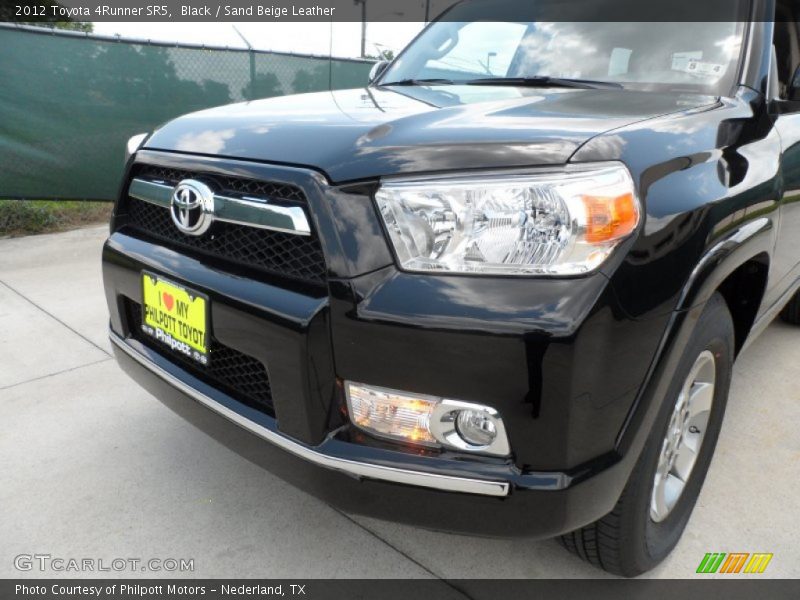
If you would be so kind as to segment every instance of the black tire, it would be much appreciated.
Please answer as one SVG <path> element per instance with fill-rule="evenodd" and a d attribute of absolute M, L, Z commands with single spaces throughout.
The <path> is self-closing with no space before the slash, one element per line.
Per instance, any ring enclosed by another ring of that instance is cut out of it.
<path fill-rule="evenodd" d="M 791 324 L 800 325 L 800 293 L 798 291 L 786 306 L 781 313 L 782 320 Z"/>
<path fill-rule="evenodd" d="M 633 577 L 651 569 L 664 559 L 677 544 L 690 517 L 710 465 L 722 423 L 730 385 L 734 355 L 734 328 L 726 302 L 718 293 L 709 300 L 697 324 L 691 340 L 686 347 L 668 396 L 664 401 L 650 437 L 617 504 L 612 512 L 594 523 L 561 537 L 560 541 L 569 550 L 599 568 L 618 575 Z M 707 349 L 714 355 L 716 379 L 712 406 L 704 437 L 696 461 L 683 490 L 672 510 L 664 520 L 656 522 L 651 518 L 650 503 L 662 443 L 668 427 L 676 399 L 696 360 Z"/>

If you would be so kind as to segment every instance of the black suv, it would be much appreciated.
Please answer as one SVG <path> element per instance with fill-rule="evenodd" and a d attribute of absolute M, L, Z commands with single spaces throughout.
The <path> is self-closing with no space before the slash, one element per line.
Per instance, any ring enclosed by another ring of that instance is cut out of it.
<path fill-rule="evenodd" d="M 800 322 L 800 101 L 800 58 L 796 6 L 784 1 L 729 1 L 727 20 L 700 23 L 490 21 L 498 1 L 476 0 L 458 5 L 423 31 L 391 64 L 378 63 L 367 88 L 270 99 L 193 113 L 134 139 L 102 259 L 112 339 L 120 364 L 162 402 L 252 460 L 342 509 L 437 529 L 491 535 L 561 536 L 564 545 L 603 569 L 630 576 L 654 567 L 676 545 L 697 499 L 719 434 L 736 356 L 777 315 Z"/>

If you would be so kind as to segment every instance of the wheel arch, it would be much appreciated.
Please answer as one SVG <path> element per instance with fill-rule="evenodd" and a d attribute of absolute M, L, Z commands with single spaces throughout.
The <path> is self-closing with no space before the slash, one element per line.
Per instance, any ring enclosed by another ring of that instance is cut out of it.
<path fill-rule="evenodd" d="M 718 292 L 723 296 L 734 319 L 734 330 L 739 322 L 735 345 L 737 353 L 744 346 L 753 324 L 757 321 L 765 290 L 770 258 L 774 242 L 773 220 L 763 217 L 744 223 L 713 245 L 702 256 L 683 287 L 679 300 L 663 335 L 650 370 L 617 438 L 616 451 L 631 470 L 651 431 L 655 416 L 680 361 L 683 349 L 688 342 L 709 299 Z M 735 302 L 736 285 L 744 285 L 753 281 L 759 282 L 760 287 L 750 295 L 745 306 L 737 306 Z"/>
<path fill-rule="evenodd" d="M 729 304 L 732 315 L 742 313 L 743 327 L 750 318 L 749 327 L 754 323 L 766 286 L 771 254 L 774 244 L 773 221 L 766 217 L 761 217 L 744 224 L 719 241 L 703 254 L 684 285 L 675 309 L 678 312 L 704 305 L 715 292 L 720 292 Z M 752 315 L 747 311 L 741 311 L 739 307 L 731 306 L 736 284 L 753 282 L 757 282 L 757 304 Z"/>
<path fill-rule="evenodd" d="M 717 290 L 725 300 L 733 321 L 735 336 L 735 353 L 737 357 L 741 352 L 751 332 L 763 300 L 766 291 L 769 271 L 769 255 L 765 252 L 761 252 L 737 267 L 720 285 Z"/>

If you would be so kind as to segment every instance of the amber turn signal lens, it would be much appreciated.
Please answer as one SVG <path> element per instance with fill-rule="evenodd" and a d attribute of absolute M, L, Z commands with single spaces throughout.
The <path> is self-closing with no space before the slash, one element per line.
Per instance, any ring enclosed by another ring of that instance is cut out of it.
<path fill-rule="evenodd" d="M 583 196 L 582 199 L 586 208 L 587 218 L 585 240 L 590 243 L 603 243 L 617 240 L 632 233 L 638 224 L 639 216 L 636 200 L 631 192 L 615 197 Z"/>
<path fill-rule="evenodd" d="M 392 390 L 347 382 L 346 387 L 346 396 L 350 415 L 353 422 L 362 429 L 382 437 L 424 445 L 437 445 L 437 442 L 430 432 L 429 423 L 432 412 L 438 401 L 434 398 Z"/>

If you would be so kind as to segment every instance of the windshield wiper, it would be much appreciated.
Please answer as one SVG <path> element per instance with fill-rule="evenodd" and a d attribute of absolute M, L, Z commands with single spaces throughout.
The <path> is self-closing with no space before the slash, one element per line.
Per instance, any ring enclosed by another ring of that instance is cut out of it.
<path fill-rule="evenodd" d="M 383 82 L 378 85 L 382 86 L 416 86 L 439 85 L 452 85 L 456 83 L 449 79 L 439 78 L 431 78 L 427 79 L 407 79 L 391 82 Z"/>
<path fill-rule="evenodd" d="M 470 85 L 499 86 L 548 87 L 557 87 L 587 89 L 624 89 L 622 84 L 611 82 L 542 76 L 532 77 L 512 77 L 480 78 L 456 81 L 443 78 L 435 78 L 419 79 L 411 78 L 390 82 L 380 83 L 379 86 L 418 86 L 441 85 Z"/>
<path fill-rule="evenodd" d="M 611 82 L 543 76 L 535 76 L 533 77 L 513 77 L 481 78 L 469 80 L 460 83 L 467 85 L 485 85 L 514 86 L 539 87 L 557 87 L 587 89 L 600 89 L 604 88 L 617 89 L 623 89 L 624 86 L 618 83 Z"/>

